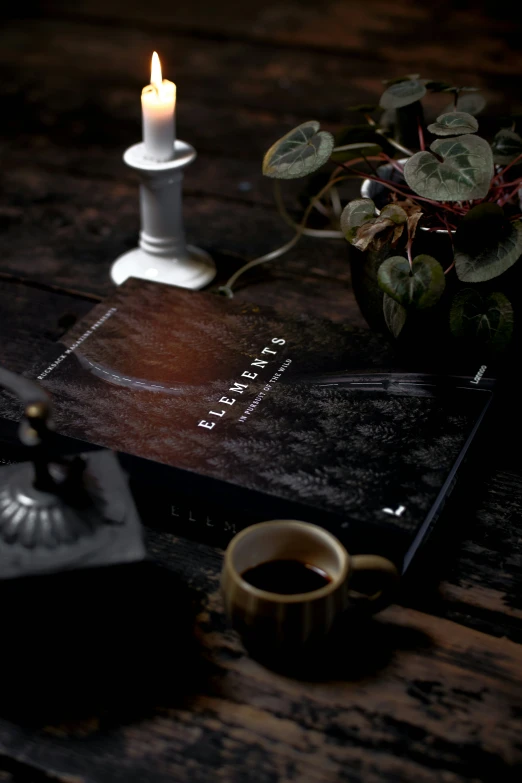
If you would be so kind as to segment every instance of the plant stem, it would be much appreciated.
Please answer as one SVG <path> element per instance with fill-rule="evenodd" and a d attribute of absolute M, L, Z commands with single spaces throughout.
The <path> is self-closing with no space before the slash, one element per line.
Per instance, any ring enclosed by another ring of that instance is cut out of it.
<path fill-rule="evenodd" d="M 313 207 L 321 214 L 325 217 L 329 219 L 331 218 L 330 212 L 328 208 L 320 202 L 316 202 Z"/>
<path fill-rule="evenodd" d="M 452 248 L 454 251 L 454 247 L 452 234 L 450 225 L 448 221 L 445 216 L 442 216 L 442 219 L 445 225 Z"/>
<path fill-rule="evenodd" d="M 385 155 L 387 162 L 393 166 L 402 176 L 404 172 L 403 167 L 401 167 L 399 163 L 390 157 L 385 153 L 382 153 Z"/>
<path fill-rule="evenodd" d="M 336 230 L 310 229 L 304 228 L 301 229 L 302 221 L 301 224 L 296 223 L 288 212 L 282 198 L 280 183 L 277 179 L 274 182 L 274 196 L 279 215 L 290 227 L 296 231 L 301 231 L 301 235 L 314 237 L 334 239 L 339 238 L 343 238 L 343 232 Z M 336 179 L 330 179 L 326 187 L 328 188 L 335 189 L 333 183 L 347 179 L 347 177 L 340 177 Z M 320 198 L 317 196 L 311 200 L 311 206 L 316 208 Z"/>
<path fill-rule="evenodd" d="M 418 115 L 417 119 L 417 123 L 419 139 L 420 150 L 425 152 L 425 144 L 424 135 L 422 127 L 421 119 Z"/>
<path fill-rule="evenodd" d="M 342 210 L 342 206 L 338 191 L 336 187 L 332 187 L 330 191 L 330 197 L 334 214 L 338 218 L 340 217 Z"/>
<path fill-rule="evenodd" d="M 508 170 L 512 167 L 518 162 L 522 160 L 522 153 L 517 156 L 517 157 L 492 179 L 491 184 L 492 185 L 499 177 L 503 177 Z"/>
<path fill-rule="evenodd" d="M 368 165 L 370 161 L 378 161 L 382 163 L 385 159 L 385 153 L 382 153 L 376 156 L 371 156 L 356 158 L 350 161 L 339 163 L 336 170 L 342 168 L 349 171 L 351 166 L 361 163 L 368 163 Z M 366 173 L 361 175 L 365 177 Z M 361 176 L 359 173 L 358 176 Z"/>
<path fill-rule="evenodd" d="M 283 255 L 296 245 L 306 231 L 306 224 L 316 201 L 320 199 L 332 187 L 339 182 L 348 178 L 344 176 L 332 179 L 322 188 L 317 195 L 312 198 L 310 203 L 306 209 L 300 224 L 296 225 L 292 219 L 288 214 L 282 200 L 280 188 L 276 187 L 275 192 L 278 208 L 285 221 L 296 227 L 296 233 L 289 241 L 280 247 L 262 256 L 252 260 L 244 265 L 231 276 L 224 286 L 219 287 L 221 291 L 230 297 L 233 297 L 232 287 L 243 273 L 263 263 L 274 260 Z M 327 232 L 335 235 L 334 239 L 343 236 L 342 232 Z M 323 237 L 326 232 L 320 232 Z"/>
<path fill-rule="evenodd" d="M 412 192 L 409 193 L 402 190 L 395 184 L 393 184 L 381 178 L 375 177 L 366 173 L 355 170 L 354 172 L 357 176 L 378 182 L 389 189 L 406 198 L 409 198 L 415 201 L 422 201 L 433 205 L 440 209 L 448 211 L 458 215 L 464 214 L 465 210 L 460 210 L 449 206 L 448 202 L 439 202 L 419 196 Z M 344 163 L 340 165 L 344 168 Z"/>
<path fill-rule="evenodd" d="M 413 156 L 414 153 L 409 149 L 402 145 L 398 142 L 391 138 L 388 138 L 382 130 L 375 130 L 378 134 L 383 136 L 388 142 L 388 143 L 399 151 L 404 153 L 409 157 Z"/>
<path fill-rule="evenodd" d="M 412 271 L 413 262 L 412 257 L 412 249 L 413 237 L 409 236 L 408 235 L 408 239 L 406 247 L 407 255 L 410 268 L 410 271 Z"/>
<path fill-rule="evenodd" d="M 453 254 L 454 256 L 454 246 L 453 239 L 449 224 L 445 216 L 442 216 L 442 219 L 445 225 L 451 245 Z M 444 272 L 445 275 L 448 274 L 455 265 L 455 258 L 453 258 L 453 262 L 450 265 Z"/>
<path fill-rule="evenodd" d="M 231 297 L 233 296 L 232 287 L 240 276 L 245 272 L 254 267 L 262 263 L 276 259 L 290 250 L 299 240 L 301 236 L 301 232 L 297 232 L 289 242 L 277 249 L 267 254 L 249 262 L 243 266 L 231 276 L 224 286 L 220 287 L 222 291 Z"/>
<path fill-rule="evenodd" d="M 362 154 L 365 162 L 369 167 L 374 174 L 374 175 L 378 176 L 378 172 L 377 171 L 373 165 L 368 157 L 364 156 L 363 152 Z"/>
<path fill-rule="evenodd" d="M 334 147 L 332 151 L 333 153 L 338 152 L 347 151 L 351 151 L 357 149 L 362 149 L 365 147 L 372 147 L 379 146 L 374 143 L 366 142 L 368 143 L 357 142 L 359 143 L 355 143 Z"/>
<path fill-rule="evenodd" d="M 490 190 L 490 191 L 501 190 L 512 187 L 516 185 L 521 185 L 522 183 L 522 177 L 510 181 L 506 183 L 503 183 L 499 185 L 492 186 Z"/>
<path fill-rule="evenodd" d="M 520 184 L 517 184 L 514 189 L 506 194 L 501 198 L 497 199 L 497 204 L 502 207 L 516 197 L 519 192 L 520 188 Z"/>

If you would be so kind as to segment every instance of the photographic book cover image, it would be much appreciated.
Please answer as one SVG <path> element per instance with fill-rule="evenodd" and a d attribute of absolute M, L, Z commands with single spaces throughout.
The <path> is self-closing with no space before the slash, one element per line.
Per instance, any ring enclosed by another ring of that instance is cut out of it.
<path fill-rule="evenodd" d="M 270 310 L 216 296 L 130 279 L 106 302 L 99 305 L 67 335 L 45 365 L 31 370 L 53 397 L 55 426 L 59 433 L 139 458 L 133 465 L 133 477 L 158 483 L 174 499 L 184 494 L 239 512 L 247 525 L 250 510 L 270 519 L 291 513 L 329 527 L 356 550 L 358 545 L 393 546 L 405 554 L 437 503 L 455 463 L 480 418 L 490 394 L 485 380 L 473 385 L 473 378 L 441 380 L 427 375 L 393 371 L 394 356 L 387 342 L 370 332 L 299 316 L 283 318 Z"/>

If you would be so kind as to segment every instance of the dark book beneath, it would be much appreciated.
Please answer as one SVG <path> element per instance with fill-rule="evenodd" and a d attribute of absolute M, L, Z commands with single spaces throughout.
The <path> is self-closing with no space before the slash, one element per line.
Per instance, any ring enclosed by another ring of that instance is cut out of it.
<path fill-rule="evenodd" d="M 396 367 L 390 344 L 370 332 L 303 316 L 283 317 L 270 310 L 217 296 L 130 279 L 107 301 L 99 305 L 58 344 L 53 355 L 26 374 L 40 380 L 53 398 L 56 431 L 69 439 L 117 450 L 130 475 L 145 523 L 172 524 L 172 529 L 224 543 L 240 528 L 262 519 L 293 517 L 313 521 L 330 529 L 354 551 L 384 552 L 405 568 L 440 512 L 492 398 L 494 385 L 483 366 L 461 375 L 439 376 Z M 20 412 L 5 394 L 0 402 L 5 434 Z"/>

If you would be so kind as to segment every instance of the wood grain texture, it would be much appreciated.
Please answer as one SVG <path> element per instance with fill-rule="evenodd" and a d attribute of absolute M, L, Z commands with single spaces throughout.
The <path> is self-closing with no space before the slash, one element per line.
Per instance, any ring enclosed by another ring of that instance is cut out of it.
<path fill-rule="evenodd" d="M 58 293 L 16 282 L 7 282 L 0 277 L 0 364 L 16 372 L 21 372 L 35 361 L 81 317 L 87 313 L 93 304 L 84 298 L 69 295 L 64 292 Z"/>
<path fill-rule="evenodd" d="M 48 13 L 84 20 L 99 19 L 111 27 L 121 24 L 124 18 L 127 25 L 148 29 L 166 29 L 228 40 L 237 38 L 272 46 L 277 43 L 309 50 L 352 52 L 371 52 L 372 59 L 400 64 L 406 72 L 427 63 L 438 69 L 451 51 L 451 62 L 456 66 L 496 73 L 513 73 L 520 68 L 520 48 L 512 15 L 490 2 L 482 2 L 472 8 L 464 4 L 443 0 L 431 6 L 420 6 L 412 0 L 402 0 L 391 5 L 381 0 L 371 0 L 363 4 L 350 0 L 332 0 L 319 4 L 311 0 L 270 3 L 259 0 L 246 4 L 228 0 L 212 8 L 203 0 L 175 7 L 166 0 L 156 2 L 153 13 L 137 0 L 107 4 L 99 0 L 85 0 L 74 9 L 64 0 L 46 0 L 43 5 Z"/>
<path fill-rule="evenodd" d="M 235 634 L 226 628 L 219 591 L 220 553 L 203 545 L 195 545 L 167 534 L 150 534 L 150 552 L 193 593 L 196 632 L 201 658 L 193 692 L 177 693 L 190 672 L 168 667 L 161 672 L 163 690 L 151 704 L 142 704 L 131 722 L 123 722 L 109 691 L 98 710 L 82 712 L 80 702 L 66 720 L 43 720 L 27 714 L 25 723 L 0 720 L 0 748 L 9 742 L 9 751 L 20 763 L 54 772 L 58 779 L 96 780 L 209 781 L 219 779 L 236 781 L 361 781 L 398 780 L 446 781 L 483 780 L 486 768 L 492 779 L 515 780 L 521 769 L 522 689 L 519 679 L 521 646 L 409 609 L 392 607 L 354 634 L 349 626 L 338 628 L 337 645 L 313 676 L 289 676 L 271 672 L 245 654 Z M 176 602 L 176 591 L 159 598 L 166 604 Z"/>
<path fill-rule="evenodd" d="M 9 243 L 0 261 L 0 271 L 43 284 L 50 280 L 66 289 L 82 290 L 87 294 L 106 295 L 114 288 L 109 276 L 111 264 L 117 256 L 136 244 L 139 225 L 137 187 L 132 183 L 104 183 L 71 177 L 63 173 L 54 173 L 51 192 L 47 170 L 26 164 L 4 174 L 5 223 L 9 230 Z M 296 249 L 268 268 L 253 271 L 244 290 L 244 297 L 273 304 L 284 311 L 299 307 L 306 312 L 362 324 L 350 286 L 347 246 L 343 240 L 324 241 L 304 238 Z M 232 210 L 228 203 L 211 197 L 203 198 L 187 196 L 185 200 L 185 222 L 188 238 L 209 251 L 218 262 L 219 276 L 216 285 L 225 281 L 245 260 L 268 252 L 288 241 L 293 234 L 272 211 L 263 206 L 237 203 Z M 271 285 L 276 278 L 287 282 L 288 288 L 277 290 Z"/>
<path fill-rule="evenodd" d="M 46 638 L 46 671 L 53 689 L 64 656 L 91 657 L 93 674 L 108 659 L 110 676 L 96 703 L 73 698 L 65 710 L 49 700 L 37 710 L 33 697 L 8 706 L 6 686 L 24 680 L 15 656 L 17 634 L 4 625 L 3 660 L 11 674 L 0 700 L 0 779 L 11 783 L 169 781 L 416 781 L 430 783 L 520 779 L 522 769 L 522 481 L 521 457 L 506 450 L 504 432 L 516 444 L 522 436 L 515 394 L 503 414 L 485 475 L 450 513 L 447 546 L 432 565 L 434 575 L 398 596 L 398 603 L 356 633 L 343 625 L 321 668 L 290 677 L 267 670 L 245 654 L 237 637 L 227 627 L 218 590 L 221 551 L 151 528 L 148 547 L 157 564 L 142 576 L 107 585 L 107 596 L 122 588 L 130 602 L 111 631 L 75 646 L 72 624 L 67 639 Z M 332 131 L 356 118 L 348 106 L 378 99 L 383 79 L 410 72 L 481 86 L 490 103 L 480 124 L 490 133 L 500 111 L 520 111 L 521 23 L 488 0 L 469 5 L 444 0 L 428 7 L 404 0 L 396 3 L 300 0 L 174 4 L 156 0 L 153 8 L 135 0 L 84 0 L 74 5 L 64 0 L 37 0 L 9 8 L 0 32 L 0 157 L 0 362 L 20 371 L 100 298 L 112 292 L 108 271 L 115 257 L 135 244 L 138 227 L 137 181 L 121 162 L 121 152 L 140 137 L 139 99 L 152 49 L 158 49 L 178 87 L 178 134 L 196 145 L 200 158 L 186 173 L 185 214 L 189 238 L 209 250 L 218 262 L 220 283 L 245 260 L 272 249 L 291 236 L 274 209 L 270 185 L 259 173 L 265 148 L 292 126 L 314 116 Z M 238 289 L 239 298 L 362 325 L 353 295 L 344 242 L 305 239 L 284 259 L 251 273 Z M 176 632 L 187 608 L 195 628 L 188 660 Z M 132 672 L 127 689 L 113 693 L 118 672 Z M 289 186 L 286 197 L 290 207 L 298 203 L 300 186 Z M 71 696 L 85 679 L 72 673 Z"/>

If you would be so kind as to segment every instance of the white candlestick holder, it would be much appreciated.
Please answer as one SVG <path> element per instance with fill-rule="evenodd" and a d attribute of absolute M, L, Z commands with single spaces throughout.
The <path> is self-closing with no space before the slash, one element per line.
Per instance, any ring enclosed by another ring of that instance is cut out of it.
<path fill-rule="evenodd" d="M 192 289 L 202 288 L 215 277 L 216 269 L 212 258 L 202 249 L 186 244 L 182 213 L 182 183 L 184 170 L 196 157 L 196 150 L 188 143 L 176 139 L 174 147 L 174 156 L 171 160 L 159 162 L 146 157 L 144 143 L 134 145 L 126 150 L 123 157 L 125 163 L 140 174 L 140 202 L 141 228 L 138 247 L 120 256 L 112 265 L 111 278 L 118 286 L 131 276 Z"/>

